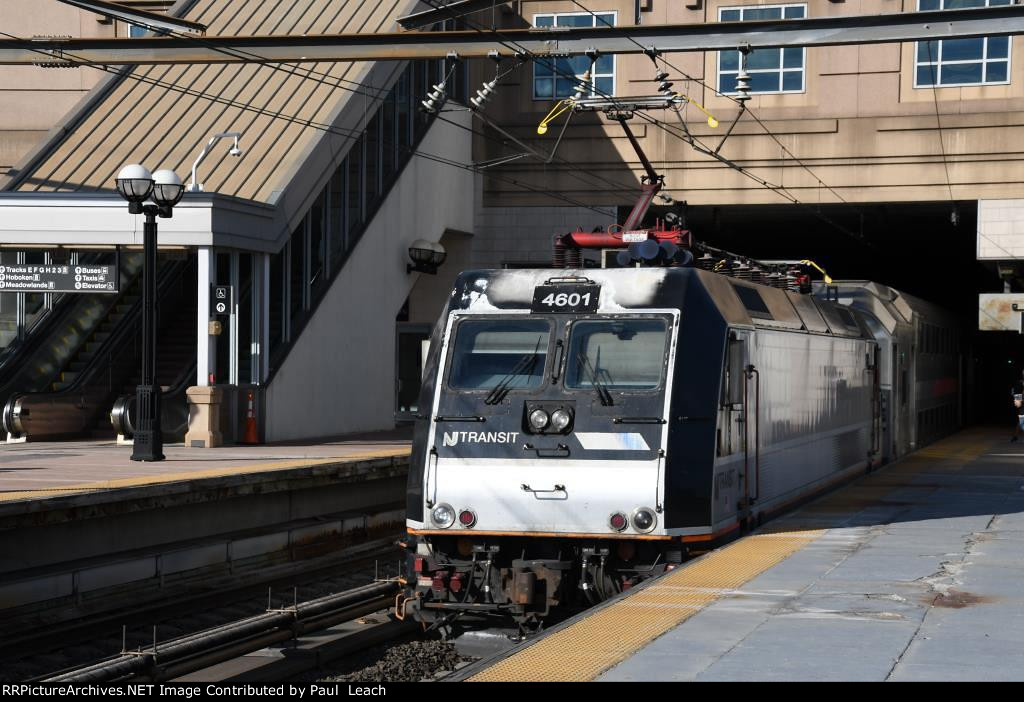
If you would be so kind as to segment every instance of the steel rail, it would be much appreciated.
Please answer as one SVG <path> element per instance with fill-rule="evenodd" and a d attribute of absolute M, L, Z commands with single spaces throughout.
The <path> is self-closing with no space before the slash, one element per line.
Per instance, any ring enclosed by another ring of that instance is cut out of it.
<path fill-rule="evenodd" d="M 42 682 L 69 682 L 84 683 L 107 682 L 127 678 L 166 679 L 169 671 L 179 675 L 282 641 L 286 641 L 302 633 L 327 627 L 349 618 L 365 615 L 391 603 L 400 586 L 399 581 L 385 581 L 329 595 L 250 617 L 162 643 L 156 642 L 153 649 L 129 652 L 105 660 L 48 677 Z"/>
<path fill-rule="evenodd" d="M 698 51 L 886 43 L 1024 34 L 1024 7 L 1013 5 L 959 10 L 745 22 L 554 29 L 503 29 L 496 33 L 475 31 L 414 32 L 293 36 L 206 36 L 201 43 L 190 37 L 0 39 L 0 65 L 39 65 L 62 67 L 85 65 L 134 65 L 220 63 L 297 63 L 347 61 L 406 60 L 454 57 L 471 58 L 522 55 L 548 58 L 600 54 L 649 54 Z M 255 52 L 258 57 L 226 52 Z"/>

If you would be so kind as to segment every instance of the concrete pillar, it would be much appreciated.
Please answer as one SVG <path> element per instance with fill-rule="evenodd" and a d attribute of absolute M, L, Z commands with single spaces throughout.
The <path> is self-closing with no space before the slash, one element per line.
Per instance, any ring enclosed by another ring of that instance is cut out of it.
<path fill-rule="evenodd" d="M 186 392 L 189 406 L 189 419 L 188 430 L 185 436 L 185 446 L 191 448 L 211 448 L 223 445 L 223 438 L 220 428 L 220 406 L 223 399 L 223 390 L 215 386 L 198 386 L 188 388 Z"/>
<path fill-rule="evenodd" d="M 196 386 L 205 387 L 209 385 L 209 376 L 212 370 L 214 348 L 213 343 L 214 339 L 209 335 L 209 318 L 211 286 L 214 280 L 215 266 L 213 251 L 211 247 L 199 247 L 197 251 L 197 286 L 197 335 L 196 342 L 197 364 Z"/>

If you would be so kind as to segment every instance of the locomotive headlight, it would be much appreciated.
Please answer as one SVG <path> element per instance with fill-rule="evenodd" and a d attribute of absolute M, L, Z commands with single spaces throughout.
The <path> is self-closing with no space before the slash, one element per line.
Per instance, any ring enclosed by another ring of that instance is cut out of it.
<path fill-rule="evenodd" d="M 529 424 L 534 431 L 541 431 L 548 425 L 550 418 L 548 414 L 545 410 L 539 408 L 532 411 L 529 415 Z"/>
<path fill-rule="evenodd" d="M 552 413 L 550 419 L 552 428 L 557 432 L 561 432 L 565 431 L 572 421 L 572 416 L 569 410 L 560 408 Z"/>
<path fill-rule="evenodd" d="M 636 509 L 632 516 L 632 523 L 635 530 L 639 532 L 647 532 L 652 530 L 656 522 L 656 518 L 653 511 L 645 507 Z"/>
<path fill-rule="evenodd" d="M 444 504 L 438 504 L 431 512 L 431 518 L 435 525 L 442 528 L 448 528 L 454 523 L 456 515 L 454 510 L 450 505 Z"/>

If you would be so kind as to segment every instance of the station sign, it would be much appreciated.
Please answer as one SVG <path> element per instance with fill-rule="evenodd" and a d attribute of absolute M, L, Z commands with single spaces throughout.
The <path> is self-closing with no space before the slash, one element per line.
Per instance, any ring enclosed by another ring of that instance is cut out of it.
<path fill-rule="evenodd" d="M 211 301 L 211 314 L 215 316 L 230 316 L 233 306 L 233 290 L 232 286 L 226 285 L 215 285 L 212 290 Z"/>
<path fill-rule="evenodd" d="M 119 282 L 118 267 L 114 265 L 17 264 L 2 264 L 0 268 L 0 292 L 49 293 L 96 293 L 115 294 L 119 292 Z"/>

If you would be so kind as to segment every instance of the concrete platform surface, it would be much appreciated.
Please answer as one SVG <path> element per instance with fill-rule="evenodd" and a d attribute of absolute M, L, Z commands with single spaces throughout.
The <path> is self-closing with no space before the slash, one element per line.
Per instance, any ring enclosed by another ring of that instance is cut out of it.
<path fill-rule="evenodd" d="M 800 549 L 734 590 L 726 592 L 598 677 L 603 681 L 762 680 L 1024 680 L 1024 488 L 1024 447 L 1007 442 L 1006 432 L 972 430 L 942 441 L 768 526 L 769 531 L 825 530 Z"/>
<path fill-rule="evenodd" d="M 408 431 L 397 431 L 346 437 L 314 444 L 287 444 L 260 446 L 233 446 L 210 449 L 187 448 L 181 444 L 167 445 L 164 449 L 166 460 L 159 462 L 138 462 L 130 460 L 132 446 L 120 446 L 111 441 L 82 441 L 6 444 L 0 444 L 0 503 L 41 499 L 76 494 L 132 488 L 188 480 L 246 474 L 377 458 L 384 458 L 408 455 L 410 443 Z"/>
<path fill-rule="evenodd" d="M 853 482 L 745 536 L 629 590 L 497 656 L 470 665 L 458 678 L 473 681 L 753 681 L 1024 680 L 1024 517 L 1024 445 L 1008 443 L 1008 431 L 977 429 L 960 432 Z"/>

